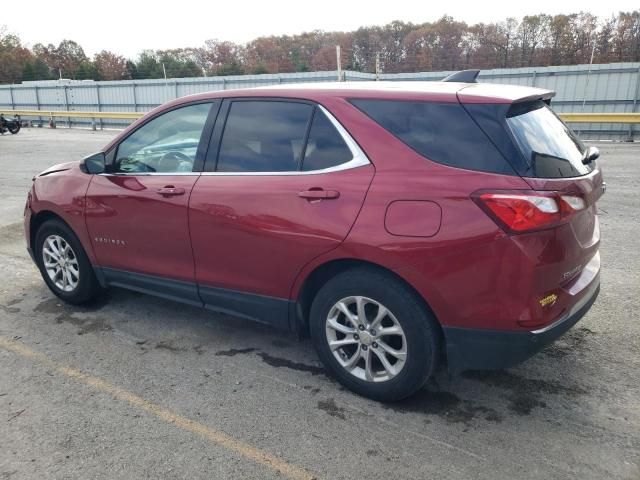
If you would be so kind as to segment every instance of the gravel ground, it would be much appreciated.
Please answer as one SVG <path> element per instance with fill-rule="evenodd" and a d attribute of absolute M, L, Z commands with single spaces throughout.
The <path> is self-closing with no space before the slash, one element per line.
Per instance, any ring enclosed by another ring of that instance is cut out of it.
<path fill-rule="evenodd" d="M 47 290 L 25 250 L 21 221 L 25 195 L 33 175 L 52 164 L 85 156 L 105 144 L 116 133 L 73 130 L 24 129 L 17 135 L 0 137 L 0 177 L 4 191 L 0 208 L 0 261 L 4 264 L 0 289 L 0 479 L 37 478 L 353 478 L 506 479 L 521 478 L 640 479 L 640 276 L 640 194 L 640 145 L 599 144 L 608 190 L 600 202 L 602 235 L 602 294 L 587 316 L 562 339 L 519 367 L 499 372 L 468 372 L 451 379 L 442 371 L 418 395 L 405 402 L 389 405 L 369 401 L 346 391 L 324 373 L 308 341 L 237 319 L 114 288 L 93 306 L 81 308 L 64 305 Z"/>

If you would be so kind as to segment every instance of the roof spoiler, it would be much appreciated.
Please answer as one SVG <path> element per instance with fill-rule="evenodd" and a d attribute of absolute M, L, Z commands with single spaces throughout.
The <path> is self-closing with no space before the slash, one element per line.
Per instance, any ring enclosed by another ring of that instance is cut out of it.
<path fill-rule="evenodd" d="M 480 72 L 480 69 L 470 69 L 468 70 L 463 70 L 452 74 L 441 80 L 444 82 L 449 82 L 472 83 L 477 83 L 477 78 Z"/>
<path fill-rule="evenodd" d="M 519 103 L 525 103 L 535 101 L 542 101 L 549 105 L 550 105 L 552 97 L 555 97 L 556 92 L 551 90 L 547 90 L 536 94 L 524 97 L 518 99 L 513 102 L 514 104 Z"/>

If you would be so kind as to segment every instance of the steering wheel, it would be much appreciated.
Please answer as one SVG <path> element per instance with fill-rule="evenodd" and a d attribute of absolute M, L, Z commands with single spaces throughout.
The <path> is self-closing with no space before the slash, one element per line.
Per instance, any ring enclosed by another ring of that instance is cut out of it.
<path fill-rule="evenodd" d="M 192 165 L 192 159 L 185 154 L 181 152 L 177 151 L 170 151 L 163 155 L 158 162 L 158 172 L 168 172 L 177 171 L 181 162 L 187 162 Z"/>
<path fill-rule="evenodd" d="M 178 151 L 171 151 L 167 153 L 159 160 L 162 161 L 166 159 L 172 159 L 190 162 L 192 161 L 190 157 L 183 153 Z"/>

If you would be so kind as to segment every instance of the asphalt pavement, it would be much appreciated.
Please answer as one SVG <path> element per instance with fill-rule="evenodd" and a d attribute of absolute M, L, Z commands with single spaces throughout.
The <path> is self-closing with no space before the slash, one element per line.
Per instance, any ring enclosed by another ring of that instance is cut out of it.
<path fill-rule="evenodd" d="M 602 289 L 599 299 L 584 319 L 556 343 L 517 368 L 495 372 L 473 371 L 451 378 L 441 370 L 418 395 L 398 404 L 382 404 L 351 394 L 326 374 L 308 341 L 236 318 L 114 288 L 99 301 L 87 307 L 66 306 L 49 292 L 25 250 L 21 215 L 32 176 L 52 164 L 84 157 L 108 142 L 116 132 L 32 128 L 0 138 L 0 350 L 0 479 L 262 478 L 389 479 L 640 479 L 640 145 L 599 143 L 607 190 L 599 204 L 602 235 Z"/>

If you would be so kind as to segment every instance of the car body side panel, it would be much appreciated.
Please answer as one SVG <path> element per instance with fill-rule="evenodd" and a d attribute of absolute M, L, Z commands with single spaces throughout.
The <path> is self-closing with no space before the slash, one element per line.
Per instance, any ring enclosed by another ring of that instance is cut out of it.
<path fill-rule="evenodd" d="M 532 266 L 509 237 L 500 230 L 494 222 L 485 215 L 479 215 L 479 208 L 468 197 L 468 193 L 482 187 L 482 180 L 461 177 L 448 188 L 435 189 L 428 176 L 407 175 L 412 178 L 403 180 L 403 192 L 407 199 L 437 202 L 442 210 L 442 226 L 437 234 L 430 238 L 401 237 L 388 233 L 384 228 L 385 206 L 398 198 L 393 185 L 396 181 L 382 175 L 376 175 L 363 209 L 348 237 L 336 250 L 306 266 L 293 287 L 292 298 L 297 298 L 304 279 L 316 268 L 322 264 L 335 259 L 357 259 L 367 261 L 393 271 L 410 284 L 425 299 L 443 325 L 483 327 L 489 325 L 495 328 L 502 324 L 515 328 L 514 319 L 523 314 L 522 305 L 529 299 L 530 279 L 526 273 L 531 271 Z M 504 177 L 502 187 L 513 187 L 513 179 Z M 467 189 L 467 193 L 457 190 L 454 186 Z"/>
<path fill-rule="evenodd" d="M 320 255 L 337 247 L 347 235 L 359 212 L 374 174 L 373 165 L 367 165 L 348 170 L 320 174 L 298 175 L 202 175 L 193 190 L 189 210 L 192 242 L 196 267 L 196 277 L 199 285 L 235 290 L 273 297 L 288 299 L 292 283 L 303 265 Z M 319 188 L 340 192 L 338 199 L 310 200 L 299 197 L 299 192 Z"/>
<path fill-rule="evenodd" d="M 190 282 L 194 282 L 194 267 L 190 241 L 187 210 L 189 195 L 198 177 L 194 175 L 96 175 L 87 191 L 86 210 L 86 221 L 99 266 Z M 185 190 L 182 195 L 164 196 L 157 191 L 168 185 Z"/>

